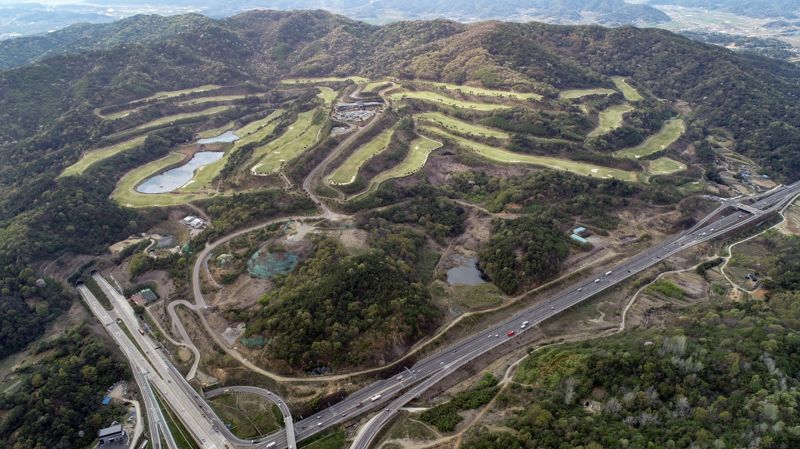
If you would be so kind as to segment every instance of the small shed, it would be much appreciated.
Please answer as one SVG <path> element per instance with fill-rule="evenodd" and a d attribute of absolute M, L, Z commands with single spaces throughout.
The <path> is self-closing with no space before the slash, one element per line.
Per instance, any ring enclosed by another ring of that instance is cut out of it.
<path fill-rule="evenodd" d="M 586 239 L 574 233 L 570 235 L 570 237 L 572 240 L 577 242 L 582 245 L 585 245 L 589 243 Z"/>

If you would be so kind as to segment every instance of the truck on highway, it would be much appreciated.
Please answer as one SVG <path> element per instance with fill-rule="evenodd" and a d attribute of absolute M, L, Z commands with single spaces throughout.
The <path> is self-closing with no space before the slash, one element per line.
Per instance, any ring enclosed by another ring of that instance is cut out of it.
<path fill-rule="evenodd" d="M 274 441 L 269 443 L 264 447 L 267 449 L 268 449 L 272 448 L 276 446 L 276 441 L 275 443 Z"/>
<path fill-rule="evenodd" d="M 144 335 L 145 334 L 143 329 L 140 327 L 139 326 L 138 331 L 141 335 Z"/>
<path fill-rule="evenodd" d="M 381 394 L 377 394 L 373 396 L 369 399 L 373 402 L 377 401 L 377 400 L 381 399 L 382 395 Z"/>
<path fill-rule="evenodd" d="M 612 273 L 612 271 L 607 271 L 605 274 L 605 276 L 610 276 Z"/>

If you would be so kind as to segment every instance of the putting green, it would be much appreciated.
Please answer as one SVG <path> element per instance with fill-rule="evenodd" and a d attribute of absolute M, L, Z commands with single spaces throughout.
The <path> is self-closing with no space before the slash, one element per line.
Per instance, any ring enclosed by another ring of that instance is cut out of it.
<path fill-rule="evenodd" d="M 374 156 L 384 151 L 388 146 L 395 129 L 391 128 L 380 133 L 374 138 L 354 151 L 326 180 L 333 185 L 345 185 L 354 182 L 361 166 Z"/>
<path fill-rule="evenodd" d="M 180 163 L 184 158 L 184 154 L 173 152 L 164 157 L 141 166 L 127 173 L 118 183 L 111 197 L 120 204 L 129 207 L 168 206 L 182 204 L 201 199 L 207 198 L 214 195 L 204 192 L 176 192 L 152 194 L 146 194 L 135 191 L 135 187 L 140 183 L 151 176 L 163 171 L 168 167 Z"/>
<path fill-rule="evenodd" d="M 371 80 L 367 78 L 359 76 L 349 76 L 347 77 L 323 77 L 291 78 L 282 80 L 281 83 L 290 85 L 299 84 L 313 84 L 351 81 L 358 84 L 367 83 Z"/>
<path fill-rule="evenodd" d="M 613 76 L 612 80 L 619 91 L 620 90 L 622 92 L 626 100 L 632 102 L 638 102 L 644 98 L 639 94 L 637 90 L 627 83 L 624 77 L 617 76 Z"/>
<path fill-rule="evenodd" d="M 511 107 L 507 105 L 475 102 L 471 101 L 459 100 L 433 92 L 425 91 L 400 91 L 389 94 L 390 99 L 396 101 L 401 101 L 407 99 L 412 99 L 440 104 L 451 107 L 468 110 L 485 111 L 492 111 L 502 109 L 506 109 Z"/>
<path fill-rule="evenodd" d="M 685 131 L 685 123 L 680 117 L 667 121 L 659 132 L 649 137 L 641 144 L 634 147 L 623 149 L 615 152 L 614 155 L 618 157 L 631 158 L 637 159 L 663 150 L 667 148 L 680 138 Z"/>
<path fill-rule="evenodd" d="M 587 137 L 591 138 L 603 135 L 621 126 L 623 122 L 624 114 L 632 111 L 635 109 L 630 104 L 625 103 L 618 105 L 613 105 L 599 112 L 599 124 L 593 131 L 589 133 Z"/>
<path fill-rule="evenodd" d="M 508 133 L 495 129 L 474 124 L 451 117 L 439 112 L 425 112 L 415 116 L 416 120 L 426 123 L 432 124 L 458 134 L 467 135 L 472 137 L 495 138 L 503 140 L 510 138 Z"/>
<path fill-rule="evenodd" d="M 591 89 L 576 89 L 561 91 L 558 98 L 562 99 L 570 100 L 582 98 L 588 96 L 602 95 L 605 96 L 615 93 L 614 89 L 602 88 L 593 88 Z"/>
<path fill-rule="evenodd" d="M 67 167 L 59 176 L 60 177 L 83 174 L 88 168 L 96 163 L 143 144 L 148 135 L 140 135 L 140 136 L 109 146 L 85 152 L 77 162 Z"/>
<path fill-rule="evenodd" d="M 670 174 L 686 170 L 687 166 L 680 162 L 667 157 L 661 157 L 648 162 L 647 167 L 648 173 L 652 175 L 659 175 Z"/>
<path fill-rule="evenodd" d="M 536 93 L 524 93 L 511 91 L 495 90 L 486 88 L 464 85 L 436 82 L 425 82 L 424 84 L 432 86 L 439 89 L 458 92 L 459 91 L 467 95 L 482 96 L 509 98 L 517 100 L 541 100 L 543 96 Z"/>
<path fill-rule="evenodd" d="M 459 145 L 480 155 L 487 159 L 498 162 L 510 164 L 521 163 L 535 165 L 558 170 L 564 170 L 585 176 L 604 178 L 614 178 L 629 181 L 635 181 L 637 177 L 636 173 L 632 172 L 558 158 L 515 153 L 504 149 L 494 147 L 460 137 L 446 132 L 437 128 L 424 127 L 420 130 L 455 141 Z"/>
<path fill-rule="evenodd" d="M 377 187 L 381 183 L 394 178 L 399 178 L 409 176 L 423 168 L 431 152 L 442 146 L 441 143 L 423 136 L 419 136 L 411 141 L 408 154 L 401 162 L 392 168 L 378 174 L 370 182 L 371 186 Z"/>

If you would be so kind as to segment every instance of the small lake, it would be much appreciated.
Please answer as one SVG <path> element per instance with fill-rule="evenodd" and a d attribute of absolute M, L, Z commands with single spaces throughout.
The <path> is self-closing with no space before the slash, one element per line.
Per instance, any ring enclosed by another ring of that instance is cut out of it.
<path fill-rule="evenodd" d="M 463 258 L 461 261 L 461 265 L 455 266 L 447 271 L 447 283 L 451 285 L 477 285 L 485 283 L 482 277 L 482 273 L 478 268 L 478 260 L 475 258 Z"/>
<path fill-rule="evenodd" d="M 203 144 L 226 143 L 230 143 L 239 140 L 239 136 L 238 136 L 232 131 L 228 131 L 213 137 L 201 139 L 197 140 L 197 144 Z"/>
<path fill-rule="evenodd" d="M 188 162 L 182 165 L 166 171 L 147 179 L 136 187 L 137 192 L 149 194 L 166 193 L 178 189 L 190 181 L 194 176 L 195 171 L 199 168 L 221 159 L 225 152 L 197 152 Z"/>

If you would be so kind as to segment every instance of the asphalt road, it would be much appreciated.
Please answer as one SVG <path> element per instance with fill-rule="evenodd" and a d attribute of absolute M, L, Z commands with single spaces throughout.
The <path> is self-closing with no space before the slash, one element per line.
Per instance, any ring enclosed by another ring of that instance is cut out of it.
<path fill-rule="evenodd" d="M 474 359 L 512 340 L 515 336 L 656 264 L 675 253 L 744 227 L 762 218 L 764 213 L 751 214 L 745 211 L 735 211 L 715 220 L 710 219 L 647 250 L 607 270 L 605 274 L 571 285 L 547 299 L 523 310 L 506 320 L 472 335 L 419 361 L 412 367 L 394 377 L 375 382 L 316 415 L 297 422 L 294 427 L 297 440 L 302 440 L 353 417 L 372 410 L 383 409 L 359 435 L 352 448 L 365 449 L 373 442 L 383 426 L 390 421 L 399 409 L 426 390 Z M 211 410 L 149 338 L 138 333 L 138 323 L 132 309 L 125 299 L 99 275 L 94 277 L 114 305 L 115 309 L 145 353 L 147 360 L 99 304 L 90 307 L 116 340 L 134 366 L 141 368 L 142 375 L 149 379 L 205 449 L 240 447 L 264 448 L 273 443 L 270 448 L 288 448 L 286 431 L 282 430 L 252 442 L 242 440 L 232 435 Z M 777 210 L 788 200 L 800 194 L 800 182 L 760 196 L 758 200 L 747 206 L 748 210 L 760 209 L 765 213 Z M 248 231 L 244 230 L 223 239 L 227 240 Z M 82 295 L 89 291 L 84 287 L 78 287 Z M 197 263 L 192 276 L 199 275 Z M 716 213 L 729 204 L 724 204 Z M 513 330 L 515 335 L 507 336 Z M 743 197 L 740 202 L 749 200 Z"/>
<path fill-rule="evenodd" d="M 297 439 L 301 441 L 325 429 L 368 411 L 383 408 L 384 418 L 373 420 L 370 426 L 351 447 L 358 449 L 366 449 L 373 442 L 383 425 L 391 419 L 398 409 L 427 389 L 424 385 L 434 385 L 465 364 L 507 342 L 538 324 L 614 286 L 676 253 L 748 225 L 762 218 L 763 214 L 754 215 L 743 211 L 735 211 L 717 219 L 705 221 L 689 230 L 672 237 L 615 266 L 608 268 L 604 274 L 569 286 L 549 298 L 518 313 L 506 320 L 460 341 L 421 360 L 400 376 L 375 382 L 315 416 L 296 422 Z M 800 193 L 800 182 L 777 190 L 749 205 L 767 212 L 776 210 L 792 197 Z M 277 442 L 277 448 L 285 448 L 285 438 L 280 431 L 259 440 L 259 442 Z M 408 388 L 410 390 L 390 403 L 390 399 Z M 508 331 L 514 331 L 515 335 L 511 337 L 507 336 Z M 523 321 L 529 321 L 526 326 L 522 328 Z M 370 400 L 377 395 L 381 395 L 377 400 Z"/>
<path fill-rule="evenodd" d="M 293 420 L 290 409 L 283 399 L 276 394 L 268 390 L 259 387 L 247 386 L 230 386 L 204 392 L 204 396 L 209 399 L 225 394 L 232 393 L 247 393 L 257 395 L 267 399 L 277 405 L 282 414 L 284 421 L 284 427 L 287 436 L 288 448 L 293 449 L 297 447 L 295 436 Z"/>

